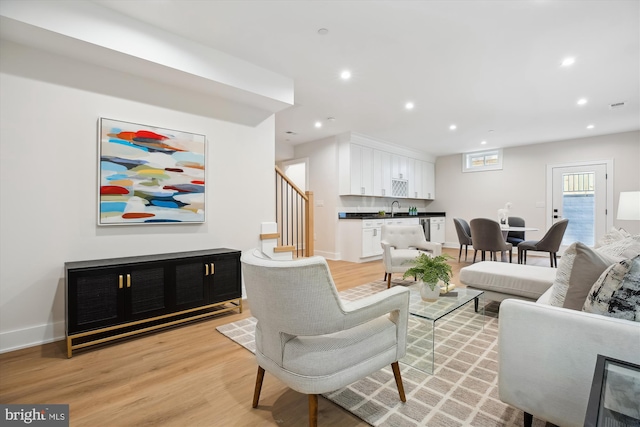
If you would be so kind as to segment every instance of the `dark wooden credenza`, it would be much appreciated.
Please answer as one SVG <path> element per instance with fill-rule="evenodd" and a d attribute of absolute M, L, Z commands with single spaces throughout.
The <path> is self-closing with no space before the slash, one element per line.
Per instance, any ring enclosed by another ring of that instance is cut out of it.
<path fill-rule="evenodd" d="M 242 311 L 242 301 L 240 251 L 222 248 L 207 250 L 65 263 L 66 289 L 66 320 L 67 354 L 71 358 L 73 350 L 169 326 L 234 310 Z"/>

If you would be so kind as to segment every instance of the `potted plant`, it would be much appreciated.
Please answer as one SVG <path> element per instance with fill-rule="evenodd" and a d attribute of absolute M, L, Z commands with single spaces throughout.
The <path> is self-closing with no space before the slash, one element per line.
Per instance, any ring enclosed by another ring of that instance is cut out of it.
<path fill-rule="evenodd" d="M 426 301 L 435 301 L 439 297 L 440 291 L 439 281 L 442 281 L 448 289 L 449 282 L 452 275 L 452 268 L 447 262 L 448 259 L 454 259 L 450 256 L 445 254 L 432 257 L 423 252 L 410 263 L 415 264 L 404 273 L 403 278 L 412 276 L 421 282 L 420 287 L 421 298 Z"/>

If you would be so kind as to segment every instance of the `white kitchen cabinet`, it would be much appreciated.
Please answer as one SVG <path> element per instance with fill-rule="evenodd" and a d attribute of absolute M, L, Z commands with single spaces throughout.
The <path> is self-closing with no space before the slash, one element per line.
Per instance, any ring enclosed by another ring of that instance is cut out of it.
<path fill-rule="evenodd" d="M 383 197 L 391 195 L 391 155 L 389 152 L 373 149 L 373 195 Z"/>
<path fill-rule="evenodd" d="M 383 251 L 381 245 L 381 229 L 384 222 L 383 220 L 362 220 L 362 237 L 361 244 L 362 242 L 361 257 L 364 258 L 381 255 Z"/>
<path fill-rule="evenodd" d="M 350 194 L 356 195 L 374 196 L 374 191 L 373 186 L 374 181 L 373 176 L 373 149 L 371 148 L 355 144 L 351 144 L 350 151 Z"/>
<path fill-rule="evenodd" d="M 422 162 L 422 198 L 431 200 L 435 199 L 435 165 L 430 162 Z"/>
<path fill-rule="evenodd" d="M 418 217 L 400 217 L 396 218 L 388 218 L 384 219 L 384 224 L 387 225 L 415 225 L 420 223 Z"/>
<path fill-rule="evenodd" d="M 407 179 L 407 157 L 400 155 L 395 154 L 391 154 L 391 175 L 392 179 L 398 179 L 403 180 Z"/>
<path fill-rule="evenodd" d="M 402 151 L 369 139 L 361 135 L 350 133 L 340 135 L 338 142 L 338 167 L 339 195 L 350 195 L 384 197 L 420 199 L 433 199 L 435 195 L 434 174 L 434 164 L 427 162 L 420 153 L 405 155 Z"/>

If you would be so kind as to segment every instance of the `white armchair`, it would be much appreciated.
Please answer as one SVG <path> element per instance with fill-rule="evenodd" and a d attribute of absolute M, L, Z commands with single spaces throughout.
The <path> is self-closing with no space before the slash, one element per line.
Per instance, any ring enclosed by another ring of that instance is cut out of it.
<path fill-rule="evenodd" d="M 382 225 L 381 245 L 383 249 L 383 261 L 388 288 L 391 286 L 391 279 L 392 273 L 403 273 L 413 266 L 409 261 L 413 260 L 421 253 L 428 253 L 432 256 L 437 256 L 442 254 L 442 246 L 440 243 L 430 242 L 426 240 L 423 229 L 421 225 Z"/>
<path fill-rule="evenodd" d="M 255 332 L 256 356 L 258 367 L 253 407 L 257 407 L 265 371 L 270 373 L 295 390 L 309 395 L 309 426 L 317 426 L 318 394 L 337 390 L 391 364 L 401 401 L 406 401 L 398 362 L 406 353 L 409 292 L 406 288 L 397 287 L 351 302 L 341 301 L 326 262 L 321 256 L 287 261 L 270 260 L 255 249 L 243 253 L 241 258 L 244 281 L 252 315 L 258 320 Z"/>

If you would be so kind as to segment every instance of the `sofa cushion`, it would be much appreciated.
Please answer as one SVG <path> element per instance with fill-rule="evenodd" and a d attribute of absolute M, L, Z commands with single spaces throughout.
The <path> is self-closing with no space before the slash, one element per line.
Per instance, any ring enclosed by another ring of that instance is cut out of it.
<path fill-rule="evenodd" d="M 583 311 L 597 314 L 640 322 L 640 255 L 632 259 L 626 259 L 614 264 L 605 270 L 596 282 L 591 289 L 583 307 Z"/>
<path fill-rule="evenodd" d="M 587 296 L 593 285 L 604 271 L 610 266 L 622 260 L 622 258 L 599 253 L 580 242 L 576 242 L 576 253 L 571 271 L 565 298 L 562 307 L 577 310 L 581 310 L 586 300 Z"/>
<path fill-rule="evenodd" d="M 482 290 L 523 297 L 536 300 L 551 286 L 556 273 L 556 269 L 545 267 L 487 261 L 483 261 L 460 269 L 459 281 L 466 286 Z"/>

